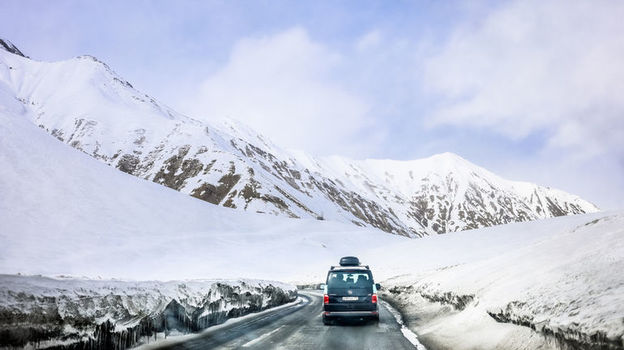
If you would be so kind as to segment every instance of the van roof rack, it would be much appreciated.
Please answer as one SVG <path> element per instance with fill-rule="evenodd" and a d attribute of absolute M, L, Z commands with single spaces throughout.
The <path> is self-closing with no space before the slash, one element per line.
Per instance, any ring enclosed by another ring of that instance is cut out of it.
<path fill-rule="evenodd" d="M 330 270 L 345 270 L 356 269 L 360 269 L 364 270 L 365 269 L 370 270 L 370 269 L 369 265 L 363 265 L 365 266 L 359 265 L 357 266 L 332 266 L 331 265 Z"/>

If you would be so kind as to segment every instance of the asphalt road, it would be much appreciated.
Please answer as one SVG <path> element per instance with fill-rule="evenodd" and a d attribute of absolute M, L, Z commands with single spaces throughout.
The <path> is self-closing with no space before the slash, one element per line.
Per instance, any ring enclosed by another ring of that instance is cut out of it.
<path fill-rule="evenodd" d="M 401 327 L 383 303 L 380 304 L 380 323 L 348 323 L 329 326 L 324 326 L 321 318 L 322 302 L 322 295 L 309 291 L 300 291 L 299 295 L 303 302 L 297 305 L 269 312 L 239 323 L 217 329 L 213 331 L 208 330 L 194 337 L 183 342 L 163 346 L 159 349 L 248 349 L 385 349 L 416 349 L 414 345 L 404 337 L 401 331 Z"/>

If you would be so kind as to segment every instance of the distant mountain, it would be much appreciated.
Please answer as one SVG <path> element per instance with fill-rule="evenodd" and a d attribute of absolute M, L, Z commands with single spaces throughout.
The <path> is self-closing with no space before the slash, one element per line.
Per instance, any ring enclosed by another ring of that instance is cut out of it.
<path fill-rule="evenodd" d="M 391 233 L 414 237 L 529 220 L 598 211 L 597 207 L 575 195 L 529 183 L 508 181 L 451 153 L 440 154 L 424 159 L 409 161 L 379 160 L 352 160 L 341 157 L 315 157 L 308 154 L 282 149 L 260 134 L 236 121 L 227 119 L 211 124 L 182 115 L 136 89 L 102 62 L 91 56 L 82 56 L 65 61 L 49 63 L 28 59 L 8 40 L 0 40 L 0 88 L 15 96 L 31 113 L 34 123 L 61 141 L 126 173 L 161 184 L 211 203 L 236 209 L 297 218 L 308 217 L 349 222 L 359 226 L 372 226 Z"/>

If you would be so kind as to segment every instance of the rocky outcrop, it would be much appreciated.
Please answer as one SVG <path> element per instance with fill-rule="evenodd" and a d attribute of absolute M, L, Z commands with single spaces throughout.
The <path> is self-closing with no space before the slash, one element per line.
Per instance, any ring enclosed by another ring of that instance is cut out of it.
<path fill-rule="evenodd" d="M 26 57 L 16 46 L 9 41 L 5 39 L 0 38 L 0 49 L 3 49 L 13 54 L 20 55 L 18 56 Z"/>

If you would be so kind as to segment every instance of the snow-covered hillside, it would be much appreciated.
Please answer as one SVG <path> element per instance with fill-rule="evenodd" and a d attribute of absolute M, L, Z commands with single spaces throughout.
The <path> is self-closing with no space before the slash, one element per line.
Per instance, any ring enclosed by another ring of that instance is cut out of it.
<path fill-rule="evenodd" d="M 247 211 L 297 218 L 320 218 L 371 227 L 406 236 L 422 236 L 521 221 L 597 211 L 595 206 L 573 195 L 533 184 L 507 181 L 453 154 L 441 154 L 426 159 L 411 161 L 371 160 L 357 161 L 339 157 L 315 157 L 299 152 L 287 151 L 273 144 L 270 140 L 235 121 L 225 120 L 214 125 L 184 116 L 137 90 L 105 64 L 90 56 L 83 56 L 60 62 L 49 63 L 35 61 L 25 57 L 15 46 L 4 40 L 0 50 L 0 81 L 6 94 L 18 99 L 23 105 L 31 122 L 62 141 L 101 161 L 129 174 L 158 183 L 211 203 Z"/>
<path fill-rule="evenodd" d="M 235 278 L 241 277 L 291 279 L 313 273 L 316 278 L 325 273 L 312 267 L 291 268 L 289 261 L 309 260 L 324 267 L 335 261 L 335 257 L 380 241 L 408 241 L 406 238 L 384 234 L 375 229 L 364 229 L 348 224 L 310 219 L 298 220 L 237 211 L 215 206 L 165 187 L 120 172 L 51 138 L 29 121 L 28 110 L 0 86 L 0 242 L 0 272 L 55 275 L 64 274 L 140 279 Z"/>

